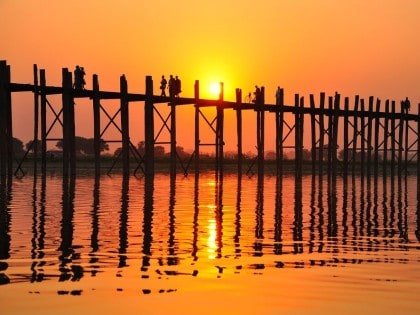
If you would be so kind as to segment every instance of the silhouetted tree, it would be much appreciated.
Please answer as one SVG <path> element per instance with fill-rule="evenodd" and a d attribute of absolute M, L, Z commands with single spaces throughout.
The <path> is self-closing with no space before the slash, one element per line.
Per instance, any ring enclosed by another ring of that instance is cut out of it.
<path fill-rule="evenodd" d="M 268 160 L 275 160 L 277 159 L 276 152 L 274 151 L 268 151 L 265 155 L 265 159 Z"/>
<path fill-rule="evenodd" d="M 302 159 L 306 161 L 311 160 L 312 160 L 312 158 L 311 151 L 307 149 L 303 149 L 302 152 Z"/>
<path fill-rule="evenodd" d="M 34 150 L 34 144 L 33 146 L 34 141 L 32 140 L 28 141 L 25 145 L 25 149 L 28 150 L 29 150 L 30 147 L 30 152 L 33 152 Z M 37 140 L 38 148 L 38 152 L 41 152 L 42 150 L 42 144 L 41 140 Z"/>
<path fill-rule="evenodd" d="M 177 146 L 176 149 L 178 156 L 182 159 L 188 158 L 189 156 L 190 155 L 186 152 L 185 152 L 183 147 L 181 146 Z"/>
<path fill-rule="evenodd" d="M 13 138 L 13 154 L 16 156 L 23 156 L 25 152 L 23 147 L 23 143 L 20 139 L 16 138 Z"/>
<path fill-rule="evenodd" d="M 145 153 L 145 141 L 140 141 L 137 145 L 137 149 L 141 156 L 143 156 Z"/>
<path fill-rule="evenodd" d="M 165 155 L 165 148 L 162 146 L 155 146 L 154 148 L 154 152 L 155 158 L 163 158 Z"/>
<path fill-rule="evenodd" d="M 94 139 L 92 138 L 87 138 L 76 136 L 75 139 L 75 145 L 76 153 L 78 153 L 88 155 L 93 155 L 94 153 Z M 109 144 L 101 140 L 100 145 L 100 150 L 101 152 L 110 150 L 109 149 Z M 63 149 L 63 142 L 64 141 L 60 140 L 56 143 L 56 147 L 60 149 Z"/>

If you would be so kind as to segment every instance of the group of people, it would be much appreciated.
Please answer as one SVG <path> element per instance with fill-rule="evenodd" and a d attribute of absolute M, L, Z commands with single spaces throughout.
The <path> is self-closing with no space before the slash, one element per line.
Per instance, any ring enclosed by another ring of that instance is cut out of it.
<path fill-rule="evenodd" d="M 86 82 L 84 76 L 85 78 L 85 74 L 84 67 L 79 67 L 79 65 L 76 65 L 76 67 L 74 71 L 74 79 L 73 88 L 78 89 L 76 90 L 81 90 L 85 89 Z"/>
<path fill-rule="evenodd" d="M 166 96 L 166 89 L 168 89 L 169 95 L 170 98 L 178 97 L 181 92 L 181 81 L 178 77 L 178 76 L 173 77 L 173 75 L 170 75 L 169 80 L 168 82 L 163 74 L 162 77 L 160 84 L 161 96 L 167 97 Z"/>
<path fill-rule="evenodd" d="M 256 85 L 255 87 L 255 91 L 252 93 L 250 92 L 246 95 L 245 100 L 245 102 L 250 103 L 260 104 L 263 103 L 263 97 L 264 99 L 262 88 L 261 88 Z M 276 96 L 276 103 L 277 105 L 280 104 L 282 96 L 282 90 L 279 86 L 276 91 L 275 98 Z M 253 97 L 252 96 L 253 93 Z"/>

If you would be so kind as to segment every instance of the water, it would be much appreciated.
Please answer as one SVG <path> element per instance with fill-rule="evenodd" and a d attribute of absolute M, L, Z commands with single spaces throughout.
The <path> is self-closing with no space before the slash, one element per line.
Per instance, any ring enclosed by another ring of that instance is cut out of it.
<path fill-rule="evenodd" d="M 358 178 L 344 182 L 340 177 L 335 183 L 319 182 L 318 178 L 304 177 L 300 185 L 293 177 L 284 177 L 281 183 L 269 175 L 262 179 L 226 175 L 218 182 L 212 173 L 203 173 L 199 178 L 178 176 L 175 181 L 166 175 L 157 175 L 153 181 L 133 178 L 126 180 L 119 176 L 95 178 L 90 176 L 80 176 L 73 182 L 65 182 L 58 176 L 34 179 L 30 177 L 15 179 L 10 187 L 2 187 L 0 197 L 0 299 L 2 314 L 142 313 L 147 314 L 314 314 L 336 313 L 419 314 L 420 264 L 420 213 L 418 209 L 417 178 L 371 182 Z"/>

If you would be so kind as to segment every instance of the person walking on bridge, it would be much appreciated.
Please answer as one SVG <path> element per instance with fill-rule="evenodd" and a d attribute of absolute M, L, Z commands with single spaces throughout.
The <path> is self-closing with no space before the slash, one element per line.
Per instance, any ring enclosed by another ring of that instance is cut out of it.
<path fill-rule="evenodd" d="M 169 97 L 172 98 L 175 96 L 175 80 L 173 76 L 174 75 L 170 75 L 169 81 L 168 83 Z"/>
<path fill-rule="evenodd" d="M 160 84 L 161 94 L 161 96 L 166 97 L 166 91 L 167 81 L 164 76 L 163 74 L 162 77 Z"/>
<path fill-rule="evenodd" d="M 179 95 L 181 92 L 181 81 L 178 77 L 177 75 L 175 78 L 175 96 L 178 97 L 179 97 Z"/>

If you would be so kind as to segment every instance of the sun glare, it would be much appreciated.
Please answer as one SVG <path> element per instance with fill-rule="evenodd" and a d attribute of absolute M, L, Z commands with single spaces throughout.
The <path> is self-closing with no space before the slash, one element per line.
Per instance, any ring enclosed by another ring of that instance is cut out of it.
<path fill-rule="evenodd" d="M 214 82 L 210 84 L 209 89 L 210 92 L 212 96 L 217 97 L 219 97 L 220 91 L 220 84 L 218 82 Z"/>

